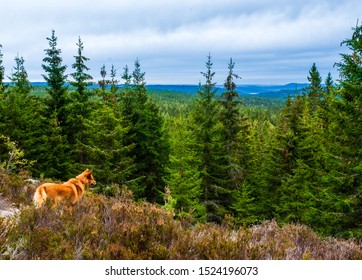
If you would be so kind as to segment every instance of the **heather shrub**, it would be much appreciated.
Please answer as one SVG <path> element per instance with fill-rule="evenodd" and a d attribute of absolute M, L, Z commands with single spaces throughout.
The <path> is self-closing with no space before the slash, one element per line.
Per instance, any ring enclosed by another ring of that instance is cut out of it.
<path fill-rule="evenodd" d="M 9 220 L 0 220 L 0 259 L 184 259 L 362 259 L 362 251 L 360 245 L 350 240 L 338 240 L 334 238 L 321 238 L 304 225 L 290 224 L 281 227 L 274 221 L 268 221 L 251 227 L 235 229 L 228 225 L 204 224 L 193 224 L 174 219 L 173 213 L 161 207 L 145 202 L 134 202 L 127 191 L 116 197 L 110 198 L 100 195 L 87 194 L 73 209 L 60 205 L 53 210 L 48 204 L 40 209 L 36 209 L 32 206 L 23 207 L 18 215 Z"/>
<path fill-rule="evenodd" d="M 32 199 L 36 186 L 31 183 L 26 184 L 26 180 L 31 177 L 27 171 L 22 170 L 17 173 L 7 173 L 4 169 L 0 167 L 0 196 L 5 198 L 10 201 L 14 204 L 18 206 L 22 204 L 29 205 Z"/>

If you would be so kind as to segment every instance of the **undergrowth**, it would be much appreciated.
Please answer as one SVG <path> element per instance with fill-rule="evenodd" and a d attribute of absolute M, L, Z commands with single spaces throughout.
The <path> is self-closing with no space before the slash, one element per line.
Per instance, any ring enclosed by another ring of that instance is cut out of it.
<path fill-rule="evenodd" d="M 0 169 L 0 196 L 21 210 L 11 218 L 0 218 L 0 259 L 148 259 L 227 259 L 279 259 L 288 260 L 311 259 L 362 259 L 362 249 L 361 244 L 353 240 L 320 237 L 305 225 L 288 224 L 281 227 L 274 221 L 267 221 L 259 225 L 236 229 L 228 221 L 221 225 L 211 224 L 193 224 L 189 217 L 175 219 L 173 210 L 145 202 L 135 202 L 130 191 L 126 189 L 120 194 L 113 198 L 88 193 L 72 210 L 61 205 L 53 210 L 49 204 L 36 210 L 31 201 L 36 185 L 26 182 L 29 174 L 23 173 L 9 175 Z"/>
<path fill-rule="evenodd" d="M 274 221 L 267 221 L 260 225 L 235 230 L 227 225 L 203 224 L 192 225 L 189 220 L 175 220 L 172 212 L 156 205 L 145 202 L 134 203 L 128 191 L 115 198 L 109 198 L 99 195 L 88 194 L 74 209 L 68 209 L 60 206 L 53 210 L 49 205 L 37 210 L 32 206 L 23 206 L 19 214 L 10 219 L 0 219 L 0 259 L 175 259 L 281 259 L 285 260 L 308 259 L 362 259 L 362 250 L 360 245 L 350 240 L 339 240 L 332 238 L 321 238 L 304 225 L 289 224 L 281 227 Z"/>

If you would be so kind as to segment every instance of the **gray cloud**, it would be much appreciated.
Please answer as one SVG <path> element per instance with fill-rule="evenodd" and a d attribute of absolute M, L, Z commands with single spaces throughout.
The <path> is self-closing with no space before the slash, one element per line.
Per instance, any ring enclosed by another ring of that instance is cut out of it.
<path fill-rule="evenodd" d="M 270 83 L 305 82 L 311 64 L 315 61 L 322 75 L 326 75 L 328 71 L 335 72 L 332 65 L 339 60 L 339 53 L 347 51 L 339 46 L 340 42 L 351 35 L 351 26 L 355 25 L 359 13 L 362 9 L 361 1 L 314 1 L 310 0 L 296 1 L 277 1 L 229 0 L 215 1 L 197 0 L 169 1 L 156 0 L 120 1 L 105 0 L 99 1 L 75 0 L 52 1 L 40 0 L 28 1 L 14 0 L 6 4 L 5 10 L 0 19 L 0 26 L 7 26 L 0 31 L 0 42 L 3 46 L 4 62 L 8 76 L 13 65 L 13 60 L 17 53 L 24 57 L 29 76 L 34 80 L 41 80 L 41 65 L 47 43 L 46 38 L 55 29 L 59 45 L 69 72 L 76 50 L 76 42 L 79 35 L 85 43 L 85 55 L 91 59 L 89 63 L 93 77 L 98 78 L 101 65 L 116 65 L 119 75 L 126 63 L 131 67 L 135 58 L 139 57 L 149 83 L 198 83 L 201 78 L 200 71 L 204 70 L 204 63 L 209 52 L 213 56 L 217 82 L 223 82 L 229 58 L 233 57 L 236 62 L 236 69 L 243 78 L 242 83 Z"/>

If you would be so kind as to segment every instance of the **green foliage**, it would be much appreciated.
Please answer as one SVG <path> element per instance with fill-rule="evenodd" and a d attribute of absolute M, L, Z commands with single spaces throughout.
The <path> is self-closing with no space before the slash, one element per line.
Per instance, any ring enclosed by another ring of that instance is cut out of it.
<path fill-rule="evenodd" d="M 7 152 L 7 156 L 4 161 L 0 162 L 0 168 L 4 169 L 6 173 L 10 173 L 19 172 L 22 168 L 27 167 L 27 168 L 31 166 L 34 162 L 31 162 L 24 158 L 24 151 L 20 149 L 14 141 L 11 141 L 9 137 L 0 134 L 0 149 L 2 156 L 6 150 Z"/>
<path fill-rule="evenodd" d="M 15 94 L 17 93 L 21 94 L 26 95 L 30 93 L 32 89 L 30 82 L 28 79 L 28 75 L 24 65 L 25 62 L 23 57 L 19 57 L 19 55 L 18 54 L 15 58 L 15 63 L 17 64 L 13 67 L 13 71 L 10 77 L 7 77 L 10 79 L 12 87 L 11 91 Z"/>
<path fill-rule="evenodd" d="M 343 183 L 340 186 L 339 191 L 348 196 L 350 208 L 346 214 L 345 221 L 352 230 L 359 231 L 362 225 L 360 218 L 362 203 L 362 167 L 362 151 L 361 147 L 362 135 L 362 124 L 361 120 L 362 112 L 362 99 L 361 95 L 362 81 L 362 25 L 357 25 L 353 30 L 352 38 L 343 40 L 342 45 L 346 45 L 350 51 L 348 54 L 342 54 L 342 61 L 336 64 L 340 74 L 340 89 L 338 92 L 338 97 L 333 102 L 333 108 L 336 123 L 333 128 L 333 132 L 335 135 L 334 155 L 340 159 L 340 163 L 339 167 L 336 171 L 341 175 L 339 176 Z"/>
<path fill-rule="evenodd" d="M 130 173 L 135 169 L 131 158 L 127 157 L 134 147 L 134 144 L 127 146 L 124 144 L 128 128 L 125 126 L 119 111 L 116 110 L 105 104 L 99 104 L 96 109 L 92 111 L 89 119 L 85 120 L 85 137 L 87 140 L 83 148 L 88 156 L 87 155 L 88 164 L 92 165 L 95 169 L 94 176 L 96 176 L 98 182 L 97 187 L 99 189 L 111 184 L 116 183 L 121 185 L 126 184 Z"/>
<path fill-rule="evenodd" d="M 70 84 L 76 88 L 76 100 L 80 102 L 88 100 L 88 96 L 87 92 L 86 87 L 92 84 L 89 80 L 92 80 L 92 76 L 86 73 L 90 69 L 84 64 L 90 59 L 86 57 L 83 54 L 84 47 L 80 37 L 79 37 L 78 41 L 76 45 L 78 46 L 78 55 L 74 57 L 76 62 L 72 64 L 72 68 L 76 71 L 70 75 L 73 77 L 74 81 L 70 82 L 72 83 Z"/>
<path fill-rule="evenodd" d="M 145 73 L 141 71 L 139 59 L 135 60 L 135 68 L 131 76 L 126 65 L 122 78 L 125 80 L 125 87 L 120 96 L 120 107 L 125 125 L 128 129 L 125 135 L 125 145 L 134 145 L 134 149 L 127 155 L 134 160 L 135 168 L 130 175 L 130 187 L 134 192 L 137 199 L 144 198 L 152 202 L 163 203 L 162 194 L 166 185 L 164 180 L 167 175 L 166 166 L 168 164 L 169 150 L 169 145 L 162 118 L 157 105 L 147 94 L 144 77 Z M 130 84 L 132 78 L 134 84 Z"/>
<path fill-rule="evenodd" d="M 49 43 L 49 48 L 45 50 L 46 56 L 43 60 L 44 64 L 42 66 L 43 70 L 47 73 L 42 75 L 48 86 L 46 89 L 47 93 L 49 96 L 48 104 L 49 110 L 48 109 L 49 115 L 56 114 L 61 126 L 64 126 L 66 122 L 66 115 L 65 108 L 68 102 L 67 97 L 67 87 L 65 87 L 65 83 L 68 76 L 64 74 L 66 69 L 66 65 L 62 65 L 61 50 L 57 48 L 57 38 L 53 29 L 52 31 L 52 35 L 47 39 Z"/>
<path fill-rule="evenodd" d="M 2 45 L 0 43 L 0 96 L 4 93 L 5 89 L 5 85 L 3 84 L 5 76 L 5 69 L 3 65 L 3 55 L 1 49 L 2 49 Z"/>
<path fill-rule="evenodd" d="M 266 222 L 253 227 L 232 229 L 226 226 L 211 224 L 199 224 L 190 228 L 181 221 L 174 220 L 171 212 L 146 202 L 134 203 L 125 191 L 121 196 L 114 198 L 108 198 L 101 196 L 85 196 L 72 212 L 61 208 L 53 209 L 47 206 L 40 209 L 32 207 L 23 208 L 16 221 L 0 219 L 0 259 L 24 260 L 39 259 L 51 259 L 55 260 L 74 259 L 82 260 L 89 259 L 107 260 L 111 259 L 146 260 L 162 259 L 177 260 L 185 259 L 190 260 L 202 259 L 227 260 L 253 259 L 258 260 L 279 259 L 290 260 L 313 259 L 362 259 L 362 252 L 360 246 L 352 241 L 346 241 L 330 238 L 326 239 L 320 238 L 306 226 L 292 224 L 281 227 L 274 221 Z"/>
<path fill-rule="evenodd" d="M 201 200 L 206 210 L 206 220 L 220 222 L 225 214 L 225 209 L 220 201 L 221 195 L 226 192 L 222 185 L 221 171 L 222 167 L 219 160 L 221 152 L 219 148 L 220 129 L 219 128 L 218 117 L 219 109 L 217 101 L 215 98 L 216 92 L 215 84 L 213 78 L 215 74 L 212 70 L 212 65 L 211 56 L 208 54 L 206 65 L 206 72 L 201 72 L 205 80 L 205 84 L 201 85 L 191 113 L 192 121 L 192 127 L 195 138 L 195 145 L 194 149 L 199 159 L 199 173 L 201 177 L 201 185 L 202 193 Z"/>
<path fill-rule="evenodd" d="M 86 121 L 89 117 L 94 105 L 90 99 L 93 94 L 87 87 L 93 83 L 89 81 L 93 78 L 85 71 L 89 71 L 89 68 L 84 64 L 90 59 L 83 55 L 84 46 L 80 36 L 76 45 L 78 46 L 78 55 L 74 56 L 75 62 L 71 67 L 76 71 L 70 75 L 75 79 L 70 83 L 76 90 L 70 93 L 70 101 L 66 108 L 67 119 L 63 134 L 66 138 L 72 148 L 71 151 L 72 157 L 76 163 L 82 165 L 88 163 L 87 155 L 84 147 L 87 143 L 85 124 Z"/>
<path fill-rule="evenodd" d="M 169 176 L 167 183 L 170 189 L 172 196 L 175 200 L 174 208 L 178 217 L 190 216 L 200 221 L 204 220 L 205 212 L 205 208 L 201 203 L 202 189 L 201 185 L 202 181 L 199 169 L 200 161 L 193 149 L 196 141 L 195 137 L 190 129 L 190 120 L 181 116 L 170 119 L 168 126 L 170 131 L 169 134 L 173 136 L 170 141 L 170 163 L 168 168 Z"/>
<path fill-rule="evenodd" d="M 83 52 L 83 42 L 79 39 L 72 84 L 69 88 L 65 86 L 66 75 L 54 31 L 48 40 L 49 44 L 42 66 L 47 87 L 31 89 L 22 57 L 16 56 L 10 87 L 3 87 L 4 70 L 0 52 L 0 162 L 4 163 L 0 169 L 1 192 L 16 200 L 17 206 L 27 195 L 17 195 L 15 189 L 23 184 L 21 172 L 29 171 L 35 177 L 67 180 L 85 168 L 93 168 L 98 184 L 93 191 L 115 197 L 90 196 L 70 215 L 59 216 L 56 210 L 47 209 L 51 214 L 30 209 L 24 211 L 21 223 L 13 228 L 3 224 L 4 232 L 0 238 L 11 243 L 10 247 L 0 247 L 0 251 L 5 257 L 24 258 L 219 258 L 291 258 L 288 252 L 292 250 L 295 258 L 324 258 L 313 247 L 323 250 L 336 248 L 325 240 L 321 240 L 307 228 L 295 226 L 290 223 L 302 223 L 314 229 L 318 234 L 361 238 L 362 187 L 361 111 L 362 27 L 356 25 L 351 38 L 341 42 L 351 50 L 337 65 L 341 78 L 338 85 L 334 85 L 330 72 L 323 87 L 322 79 L 315 64 L 310 69 L 308 79 L 310 84 L 302 93 L 284 101 L 259 97 L 238 96 L 234 60 L 230 60 L 223 93 L 217 94 L 211 57 L 207 56 L 206 71 L 201 73 L 205 80 L 196 94 L 148 91 L 146 87 L 145 74 L 141 69 L 140 61 L 136 59 L 133 72 L 126 65 L 122 77 L 124 84 L 118 88 L 117 73 L 112 64 L 109 81 L 105 64 L 101 69 L 100 88 L 89 89 L 91 79 Z M 136 204 L 127 199 L 119 197 L 119 193 L 132 190 Z M 298 244 L 304 244 L 308 250 L 293 250 Z M 274 222 L 262 223 L 274 219 L 285 225 L 282 229 Z M 25 233 L 24 242 L 19 242 L 19 232 Z M 216 222 L 220 225 L 199 224 L 205 222 Z M 78 236 L 77 244 L 69 236 Z M 252 226 L 238 230 L 238 226 Z M 21 203 L 31 204 L 29 199 Z"/>

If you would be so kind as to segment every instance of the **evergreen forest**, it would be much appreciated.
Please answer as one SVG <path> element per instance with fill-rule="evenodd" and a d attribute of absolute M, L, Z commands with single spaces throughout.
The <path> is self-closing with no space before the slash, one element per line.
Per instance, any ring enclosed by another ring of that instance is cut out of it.
<path fill-rule="evenodd" d="M 340 43 L 349 49 L 334 66 L 340 74 L 335 82 L 331 75 L 322 78 L 315 63 L 307 67 L 308 86 L 298 94 L 282 99 L 240 96 L 236 90 L 240 76 L 235 71 L 235 62 L 232 58 L 224 63 L 228 72 L 221 92 L 214 81 L 213 59 L 210 54 L 206 57 L 204 69 L 200 69 L 200 86 L 194 94 L 148 90 L 146 86 L 146 73 L 142 71 L 141 61 L 136 59 L 133 66 L 117 69 L 112 65 L 101 65 L 100 70 L 101 79 L 95 84 L 87 66 L 86 47 L 79 36 L 73 65 L 64 65 L 55 30 L 44 42 L 43 76 L 46 86 L 33 86 L 28 77 L 23 56 L 15 57 L 13 69 L 3 69 L 3 55 L 0 44 L 0 176 L 13 176 L 21 174 L 43 181 L 65 181 L 90 167 L 98 184 L 91 189 L 92 195 L 102 197 L 116 197 L 127 192 L 137 204 L 147 203 L 164 208 L 171 213 L 174 220 L 187 221 L 188 225 L 205 224 L 226 225 L 236 228 L 254 226 L 270 221 L 279 225 L 300 224 L 307 226 L 321 236 L 362 239 L 362 24 L 352 28 L 352 36 Z M 1 186 L 0 195 L 12 192 Z M 5 70 L 9 73 L 10 83 L 5 83 Z"/>

